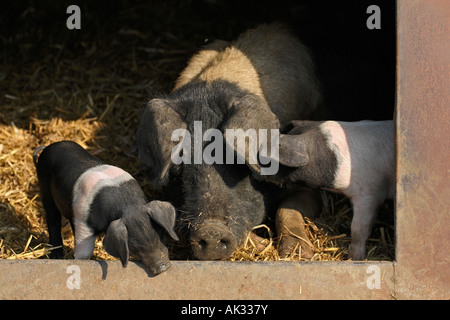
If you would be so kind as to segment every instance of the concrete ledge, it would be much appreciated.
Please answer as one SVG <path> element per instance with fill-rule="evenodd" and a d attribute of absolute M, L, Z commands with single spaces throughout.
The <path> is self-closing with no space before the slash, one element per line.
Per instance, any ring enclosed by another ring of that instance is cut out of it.
<path fill-rule="evenodd" d="M 169 270 L 155 277 L 151 277 L 136 263 L 130 262 L 127 268 L 122 268 L 120 261 L 43 260 L 12 261 L 4 260 L 0 262 L 0 299 L 225 299 L 251 299 L 255 300 L 268 299 L 393 299 L 395 295 L 394 280 L 394 262 L 369 262 L 365 263 L 343 262 L 207 262 L 174 261 Z"/>

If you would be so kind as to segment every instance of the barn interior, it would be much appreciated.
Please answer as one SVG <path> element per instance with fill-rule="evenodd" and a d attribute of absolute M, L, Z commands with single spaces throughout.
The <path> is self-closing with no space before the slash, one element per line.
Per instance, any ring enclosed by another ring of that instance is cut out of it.
<path fill-rule="evenodd" d="M 396 52 L 395 1 L 311 1 L 264 0 L 260 1 L 215 0 L 163 1 L 77 1 L 81 11 L 81 29 L 69 30 L 65 24 L 70 15 L 65 11 L 72 2 L 52 0 L 38 1 L 27 0 L 18 2 L 1 2 L 0 8 L 0 258 L 45 258 L 48 254 L 45 220 L 31 155 L 36 146 L 66 139 L 75 140 L 101 159 L 124 168 L 136 177 L 150 198 L 159 198 L 160 192 L 151 188 L 144 169 L 131 152 L 134 137 L 142 107 L 155 92 L 168 92 L 189 58 L 207 41 L 215 39 L 232 40 L 245 30 L 261 23 L 280 22 L 285 24 L 311 49 L 322 86 L 328 119 L 351 121 L 393 119 L 395 106 Z M 350 202 L 341 196 L 326 193 L 323 214 L 310 224 L 311 236 L 318 242 L 316 260 L 346 260 L 352 215 Z M 393 206 L 388 202 L 381 209 L 369 242 L 368 260 L 395 260 L 395 232 Z M 276 240 L 270 219 L 259 232 L 268 239 L 265 255 L 255 251 L 250 242 L 233 260 L 276 260 Z M 381 15 L 381 29 L 368 29 L 366 23 L 371 14 L 366 11 L 371 4 L 379 5 Z M 67 224 L 67 257 L 73 257 L 70 228 Z M 93 258 L 110 259 L 98 243 Z M 302 259 L 293 253 L 291 259 Z"/>

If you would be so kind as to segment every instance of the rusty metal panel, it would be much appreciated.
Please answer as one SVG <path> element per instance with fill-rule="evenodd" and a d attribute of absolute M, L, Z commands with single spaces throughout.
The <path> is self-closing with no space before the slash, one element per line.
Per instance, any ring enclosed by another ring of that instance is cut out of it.
<path fill-rule="evenodd" d="M 2 260 L 0 264 L 0 299 L 225 299 L 248 299 L 261 300 L 284 299 L 391 299 L 395 298 L 394 266 L 392 262 L 371 262 L 365 263 L 343 262 L 258 262 L 199 262 L 175 261 L 169 270 L 155 277 L 148 277 L 145 271 L 137 264 L 130 262 L 127 268 L 123 268 L 120 261 L 40 260 L 20 261 Z M 75 272 L 73 266 L 79 269 L 79 289 L 73 284 Z"/>
<path fill-rule="evenodd" d="M 450 258 L 449 254 L 450 230 L 450 183 L 449 179 L 450 149 L 450 105 L 449 101 L 450 89 L 450 0 L 399 0 L 397 6 L 398 57 L 397 68 L 397 176 L 396 223 L 397 239 L 396 258 L 397 262 L 396 273 L 397 284 L 396 289 L 399 298 L 450 298 Z"/>

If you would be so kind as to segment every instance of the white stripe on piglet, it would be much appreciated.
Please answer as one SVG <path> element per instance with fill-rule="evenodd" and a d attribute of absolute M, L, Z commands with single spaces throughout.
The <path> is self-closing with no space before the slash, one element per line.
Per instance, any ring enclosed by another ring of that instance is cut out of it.
<path fill-rule="evenodd" d="M 89 259 L 94 247 L 95 238 L 94 231 L 87 223 L 90 207 L 95 196 L 104 187 L 118 186 L 123 183 L 134 179 L 129 173 L 117 167 L 109 165 L 101 165 L 89 169 L 82 174 L 75 183 L 72 196 L 73 218 L 75 229 L 75 259 Z"/>
<path fill-rule="evenodd" d="M 351 172 L 351 159 L 348 142 L 346 136 L 346 134 L 340 123 L 333 121 L 325 121 L 320 127 L 321 132 L 326 136 L 327 140 L 328 147 L 332 150 L 335 155 L 337 159 L 337 170 L 333 184 L 333 188 L 340 189 L 340 190 L 345 189 L 350 186 Z"/>

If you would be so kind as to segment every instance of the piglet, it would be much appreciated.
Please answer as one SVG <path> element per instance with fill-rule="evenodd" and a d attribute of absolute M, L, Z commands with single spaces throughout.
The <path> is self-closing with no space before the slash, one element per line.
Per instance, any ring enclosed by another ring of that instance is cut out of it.
<path fill-rule="evenodd" d="M 175 209 L 169 202 L 153 201 L 148 203 L 144 194 L 137 181 L 128 173 L 117 167 L 106 164 L 89 153 L 74 141 L 62 141 L 46 146 L 38 147 L 33 154 L 33 160 L 36 166 L 42 200 L 45 209 L 49 234 L 49 243 L 53 246 L 62 246 L 61 227 L 61 213 L 70 221 L 75 236 L 75 259 L 89 259 L 93 251 L 97 234 L 106 232 L 103 244 L 106 251 L 110 254 L 121 259 L 122 265 L 126 267 L 130 253 L 136 255 L 152 275 L 160 274 L 171 266 L 168 256 L 168 250 L 164 244 L 164 229 L 173 239 L 179 240 L 173 229 L 175 221 Z M 62 258 L 62 248 L 52 250 L 52 258 Z"/>
<path fill-rule="evenodd" d="M 285 184 L 294 183 L 304 183 L 309 186 L 342 193 L 351 199 L 354 211 L 351 227 L 351 236 L 350 257 L 354 260 L 363 260 L 366 255 L 366 243 L 379 206 L 388 198 L 394 198 L 395 183 L 393 137 L 393 121 L 370 121 L 348 122 L 326 121 L 292 121 L 284 130 L 287 134 L 281 134 L 279 141 L 279 161 L 281 165 L 278 173 L 272 176 L 265 176 L 268 181 Z"/>

